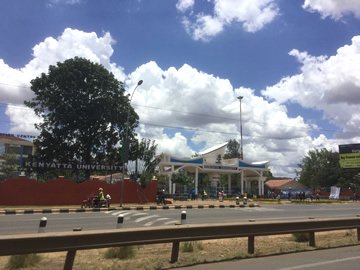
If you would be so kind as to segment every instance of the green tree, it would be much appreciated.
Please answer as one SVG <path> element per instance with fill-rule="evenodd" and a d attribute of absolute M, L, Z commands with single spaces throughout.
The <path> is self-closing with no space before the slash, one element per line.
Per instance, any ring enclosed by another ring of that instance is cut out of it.
<path fill-rule="evenodd" d="M 237 140 L 233 139 L 229 139 L 228 143 L 224 157 L 224 159 L 227 159 L 240 158 L 240 151 L 239 153 L 240 144 Z M 240 175 L 238 174 L 232 174 L 231 177 L 231 185 L 234 190 L 239 186 L 240 179 Z M 220 186 L 223 187 L 227 187 L 228 179 L 227 175 L 221 175 L 220 180 Z"/>
<path fill-rule="evenodd" d="M 236 158 L 240 158 L 239 147 L 240 149 L 240 144 L 234 139 L 230 139 L 228 142 L 227 149 L 226 147 L 226 152 L 223 158 L 226 159 Z"/>
<path fill-rule="evenodd" d="M 156 173 L 157 166 L 161 160 L 161 156 L 156 156 L 156 152 L 157 146 L 153 140 L 143 138 L 140 142 L 136 140 L 131 141 L 129 147 L 129 159 L 135 161 L 135 170 L 130 173 L 130 177 L 137 179 L 140 175 L 140 181 L 142 185 L 145 185 L 147 181 L 151 180 Z M 141 174 L 138 170 L 140 161 L 142 163 Z"/>
<path fill-rule="evenodd" d="M 17 158 L 16 154 L 8 153 L 4 154 L 3 154 L 2 158 L 4 161 L 1 167 L 1 171 L 0 178 L 1 180 L 13 177 L 18 175 L 19 158 Z"/>
<path fill-rule="evenodd" d="M 324 148 L 320 150 L 317 149 L 308 151 L 308 155 L 303 158 L 301 163 L 299 165 L 300 170 L 296 172 L 299 177 L 299 181 L 303 184 L 307 186 L 312 188 L 323 187 L 329 187 L 337 184 L 341 176 L 341 172 L 339 164 L 339 157 L 338 153 L 330 151 Z"/>
<path fill-rule="evenodd" d="M 171 179 L 172 183 L 178 183 L 176 184 L 186 185 L 184 186 L 191 184 L 193 180 L 191 177 L 186 175 L 186 173 L 182 170 L 179 171 L 179 172 L 172 174 Z"/>
<path fill-rule="evenodd" d="M 85 163 L 95 163 L 113 162 L 122 158 L 122 147 L 125 136 L 126 124 L 128 118 L 128 135 L 130 140 L 134 140 L 134 129 L 138 124 L 138 116 L 130 105 L 129 98 L 124 95 L 125 91 L 122 83 L 117 80 L 112 73 L 99 64 L 94 63 L 86 59 L 77 57 L 67 60 L 54 66 L 50 66 L 47 74 L 43 73 L 38 77 L 31 81 L 31 88 L 35 96 L 29 101 L 25 101 L 26 105 L 34 110 L 36 114 L 42 118 L 43 122 L 35 126 L 40 132 L 39 136 L 34 142 L 36 149 L 35 159 L 62 162 L 67 162 L 71 161 Z M 86 172 L 85 178 L 89 176 L 90 172 Z"/>

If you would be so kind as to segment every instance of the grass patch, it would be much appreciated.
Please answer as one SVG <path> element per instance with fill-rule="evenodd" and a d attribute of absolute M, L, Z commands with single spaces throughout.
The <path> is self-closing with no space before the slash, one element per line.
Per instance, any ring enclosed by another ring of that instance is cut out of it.
<path fill-rule="evenodd" d="M 105 256 L 106 259 L 129 259 L 135 257 L 136 251 L 135 253 L 135 248 L 132 246 L 124 246 L 122 247 L 118 247 L 110 248 L 106 251 L 104 256 Z"/>
<path fill-rule="evenodd" d="M 349 230 L 322 232 L 316 233 L 316 247 L 310 247 L 308 242 L 296 242 L 292 234 L 255 237 L 255 254 L 252 255 L 247 253 L 248 244 L 247 237 L 195 241 L 184 245 L 192 246 L 193 252 L 185 252 L 181 249 L 179 253 L 179 261 L 171 265 L 170 260 L 172 247 L 172 243 L 133 246 L 136 256 L 125 259 L 121 259 L 117 256 L 107 259 L 104 255 L 109 252 L 109 248 L 88 250 L 78 250 L 74 264 L 74 269 L 99 270 L 97 269 L 112 270 L 118 269 L 127 270 L 149 270 L 172 269 L 179 267 L 191 266 L 208 262 L 215 262 L 261 256 L 273 255 L 318 249 L 360 244 L 357 238 L 357 229 Z M 32 270 L 57 269 L 63 269 L 66 256 L 66 252 L 42 253 L 40 263 L 35 266 L 28 268 Z M 3 255 L 0 259 L 0 269 L 7 269 L 6 264 L 9 257 Z M 183 243 L 179 243 L 181 248 Z"/>
<path fill-rule="evenodd" d="M 7 268 L 10 269 L 17 269 L 30 267 L 35 266 L 40 262 L 41 258 L 39 255 L 35 254 L 26 254 L 22 255 L 16 255 L 10 256 L 10 257 L 7 264 Z"/>
<path fill-rule="evenodd" d="M 204 249 L 202 244 L 200 243 L 202 242 L 184 242 L 182 243 L 181 244 L 181 251 L 184 252 L 189 252 L 187 253 L 194 252 L 196 250 L 202 250 Z"/>

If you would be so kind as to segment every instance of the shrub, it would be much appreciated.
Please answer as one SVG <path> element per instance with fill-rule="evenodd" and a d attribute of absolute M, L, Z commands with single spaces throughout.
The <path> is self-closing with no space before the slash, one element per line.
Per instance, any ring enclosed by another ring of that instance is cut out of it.
<path fill-rule="evenodd" d="M 122 247 L 116 247 L 110 248 L 106 251 L 105 256 L 105 258 L 110 259 L 127 259 L 135 257 L 135 250 L 133 246 L 124 246 Z"/>
<path fill-rule="evenodd" d="M 305 242 L 309 241 L 309 233 L 294 233 L 292 234 L 296 242 Z"/>
<path fill-rule="evenodd" d="M 39 255 L 35 254 L 24 254 L 22 255 L 12 255 L 9 259 L 7 266 L 10 269 L 17 269 L 24 268 L 32 266 L 34 266 L 40 262 L 41 258 Z"/>
<path fill-rule="evenodd" d="M 199 250 L 203 250 L 203 247 L 201 243 L 197 242 L 183 242 L 181 245 L 181 251 L 184 252 L 193 252 L 195 249 L 196 248 Z"/>
<path fill-rule="evenodd" d="M 193 252 L 194 250 L 194 242 L 185 242 L 181 244 L 181 251 L 184 252 Z"/>

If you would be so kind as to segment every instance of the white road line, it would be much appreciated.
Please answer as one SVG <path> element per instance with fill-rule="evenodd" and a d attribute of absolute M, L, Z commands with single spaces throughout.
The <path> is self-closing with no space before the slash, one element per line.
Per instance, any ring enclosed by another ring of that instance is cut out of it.
<path fill-rule="evenodd" d="M 116 211 L 118 212 L 113 212 L 112 215 L 116 216 L 121 214 L 125 216 L 128 215 L 132 214 L 133 213 L 135 212 L 131 211 Z"/>
<path fill-rule="evenodd" d="M 109 214 L 113 215 L 117 215 L 116 216 L 120 214 L 127 213 L 127 211 L 114 211 L 116 212 L 112 211 L 109 211 Z"/>
<path fill-rule="evenodd" d="M 173 221 L 166 222 L 163 224 L 167 225 L 176 224 L 180 222 L 176 220 L 171 220 Z"/>
<path fill-rule="evenodd" d="M 171 218 L 159 218 L 155 220 L 150 222 L 145 223 L 144 226 L 151 226 L 155 223 L 161 221 L 168 220 Z"/>
<path fill-rule="evenodd" d="M 343 262 L 345 261 L 356 260 L 360 260 L 360 256 L 355 256 L 357 257 L 351 257 L 347 258 L 339 259 L 323 262 L 314 263 L 308 264 L 304 264 L 297 266 L 291 267 L 281 268 L 278 270 L 292 270 L 308 268 L 312 268 L 317 266 L 330 264 Z"/>
<path fill-rule="evenodd" d="M 136 213 L 132 215 L 133 217 L 140 216 L 148 215 L 148 213 Z"/>
<path fill-rule="evenodd" d="M 157 215 L 150 215 L 148 216 L 136 219 L 135 222 L 139 222 L 149 219 L 156 217 L 160 217 Z"/>

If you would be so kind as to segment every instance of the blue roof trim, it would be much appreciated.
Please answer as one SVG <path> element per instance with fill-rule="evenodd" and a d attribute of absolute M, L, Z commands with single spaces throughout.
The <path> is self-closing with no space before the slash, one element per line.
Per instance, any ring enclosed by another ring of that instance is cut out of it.
<path fill-rule="evenodd" d="M 171 157 L 170 160 L 170 162 L 179 163 L 197 164 L 203 164 L 203 158 L 193 159 L 186 159 L 184 160 L 180 159 L 176 159 Z"/>
<path fill-rule="evenodd" d="M 265 169 L 266 168 L 266 164 L 257 164 L 259 165 L 250 164 L 243 162 L 240 161 L 239 163 L 239 167 L 243 167 L 256 168 L 261 168 Z"/>

